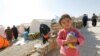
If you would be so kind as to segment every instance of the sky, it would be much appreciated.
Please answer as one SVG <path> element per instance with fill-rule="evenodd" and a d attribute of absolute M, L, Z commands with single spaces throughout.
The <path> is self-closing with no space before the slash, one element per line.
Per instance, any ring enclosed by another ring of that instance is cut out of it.
<path fill-rule="evenodd" d="M 17 25 L 23 23 L 31 23 L 33 19 L 52 19 L 56 17 L 56 16 L 60 17 L 61 15 L 66 13 L 72 16 L 79 17 L 77 16 L 82 16 L 84 14 L 88 14 L 89 17 L 91 17 L 93 13 L 98 14 L 96 15 L 100 15 L 100 0 L 0 0 L 0 25 L 8 26 L 13 25 Z"/>

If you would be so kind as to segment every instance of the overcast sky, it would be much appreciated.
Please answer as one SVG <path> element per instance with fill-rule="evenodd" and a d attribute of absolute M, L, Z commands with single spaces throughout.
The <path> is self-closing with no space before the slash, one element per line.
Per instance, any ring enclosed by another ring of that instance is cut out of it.
<path fill-rule="evenodd" d="M 70 16 L 75 16 L 77 17 L 83 15 L 84 13 L 88 14 L 89 17 L 93 16 L 92 15 L 92 13 L 96 13 L 98 16 L 100 13 L 100 0 L 0 0 L 0 25 L 8 26 L 11 25 L 17 25 L 21 23 L 29 23 L 33 20 L 31 19 L 51 19 L 56 17 L 54 16 L 61 16 L 61 15 L 66 13 L 72 15 Z"/>

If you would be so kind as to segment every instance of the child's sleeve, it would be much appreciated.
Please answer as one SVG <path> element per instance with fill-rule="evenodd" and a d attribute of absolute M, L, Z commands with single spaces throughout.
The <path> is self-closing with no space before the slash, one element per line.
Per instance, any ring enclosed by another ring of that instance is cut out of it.
<path fill-rule="evenodd" d="M 80 44 L 81 46 L 84 42 L 84 36 L 80 33 L 82 32 L 80 32 L 77 30 L 76 29 L 78 41 L 79 46 Z"/>
<path fill-rule="evenodd" d="M 65 41 L 63 38 L 63 34 L 60 30 L 57 35 L 57 37 L 56 41 L 58 45 L 63 46 L 64 45 L 64 41 Z"/>

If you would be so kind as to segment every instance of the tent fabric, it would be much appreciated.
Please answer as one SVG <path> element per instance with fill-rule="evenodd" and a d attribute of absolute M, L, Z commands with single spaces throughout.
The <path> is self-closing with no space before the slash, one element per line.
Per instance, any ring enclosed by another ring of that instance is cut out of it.
<path fill-rule="evenodd" d="M 4 32 L 5 32 L 5 27 L 4 29 L 3 25 L 0 25 L 0 35 L 4 37 L 5 39 L 6 37 L 6 36 Z"/>
<path fill-rule="evenodd" d="M 39 19 L 33 19 L 32 23 L 31 21 L 30 29 L 30 33 L 34 33 L 39 32 L 40 23 L 41 24 L 45 24 L 49 26 L 49 28 L 51 24 L 51 20 Z"/>
<path fill-rule="evenodd" d="M 7 39 L 0 35 L 0 48 L 5 48 L 9 46 L 9 41 Z"/>

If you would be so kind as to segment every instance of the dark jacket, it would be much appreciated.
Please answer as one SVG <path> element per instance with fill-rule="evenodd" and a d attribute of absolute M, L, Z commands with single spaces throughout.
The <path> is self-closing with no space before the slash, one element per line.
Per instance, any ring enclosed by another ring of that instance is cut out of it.
<path fill-rule="evenodd" d="M 83 21 L 88 21 L 88 16 L 84 16 L 83 19 Z"/>
<path fill-rule="evenodd" d="M 95 15 L 93 16 L 92 17 L 92 21 L 97 20 L 99 18 Z"/>
<path fill-rule="evenodd" d="M 50 27 L 49 27 L 45 24 L 41 24 L 40 27 L 40 34 L 44 34 L 45 35 L 50 32 Z"/>
<path fill-rule="evenodd" d="M 16 27 L 13 27 L 12 30 L 14 35 L 18 35 L 18 31 Z"/>
<path fill-rule="evenodd" d="M 12 34 L 12 30 L 10 29 L 6 29 L 5 31 L 7 39 L 8 40 L 12 40 L 13 35 Z"/>

